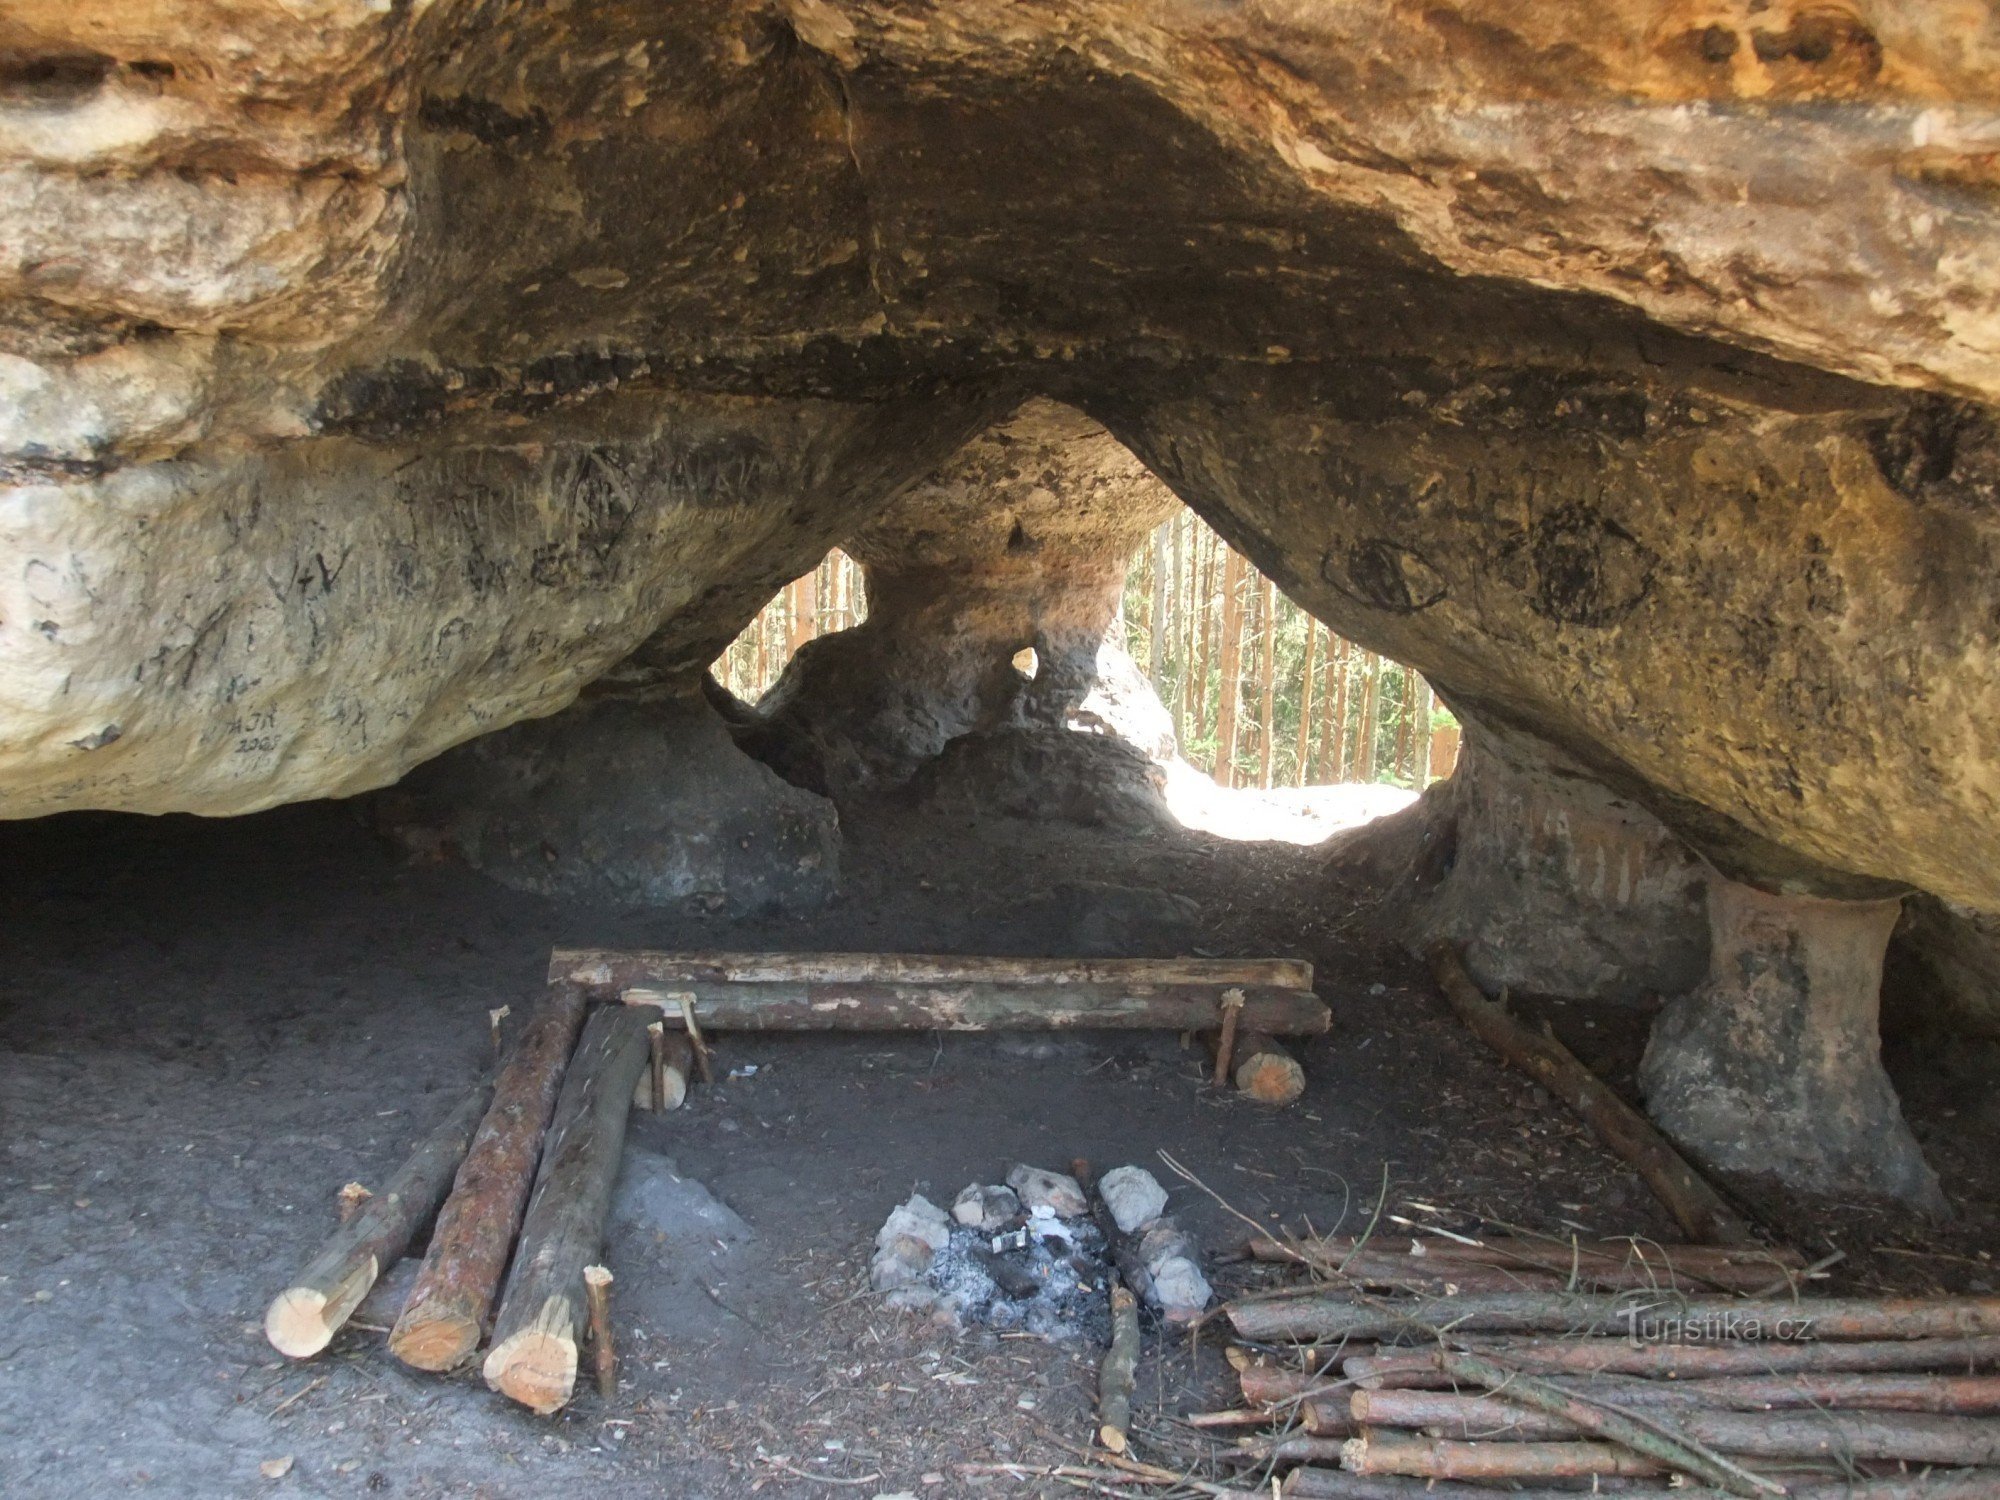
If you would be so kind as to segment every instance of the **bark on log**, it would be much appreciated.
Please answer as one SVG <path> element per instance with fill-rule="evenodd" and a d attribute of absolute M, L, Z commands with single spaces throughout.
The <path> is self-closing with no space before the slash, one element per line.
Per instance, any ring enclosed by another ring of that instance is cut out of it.
<path fill-rule="evenodd" d="M 1348 1383 L 1336 1375 L 1315 1375 L 1306 1371 L 1252 1363 L 1238 1372 L 1243 1398 L 1250 1406 L 1267 1407 L 1305 1397 L 1334 1396 L 1349 1390 Z"/>
<path fill-rule="evenodd" d="M 428 1371 L 450 1370 L 470 1357 L 478 1347 L 514 1242 L 568 1057 L 583 1021 L 587 1001 L 581 991 L 567 985 L 550 991 L 536 1008 L 494 1086 L 492 1100 L 440 1214 L 415 1285 L 388 1339 L 391 1352 L 405 1364 Z"/>
<path fill-rule="evenodd" d="M 1320 1468 L 1300 1468 L 1287 1477 L 1280 1491 L 1289 1500 L 1499 1500 L 1575 1500 L 1579 1489 L 1497 1490 L 1489 1486 L 1419 1478 L 1356 1474 Z M 1990 1500 L 2000 1492 L 2000 1470 L 1979 1469 L 1850 1481 L 1787 1480 L 1787 1500 Z M 1667 1493 L 1675 1500 L 1721 1500 L 1724 1492 L 1703 1487 L 1666 1490 L 1657 1481 L 1629 1479 L 1600 1481 L 1608 1493 L 1614 1484 L 1619 1493 Z"/>
<path fill-rule="evenodd" d="M 1540 1479 L 1659 1475 L 1667 1472 L 1661 1464 L 1610 1443 L 1570 1442 L 1556 1443 L 1462 1442 L 1371 1430 L 1343 1445 L 1343 1466 L 1354 1473 L 1464 1479 Z"/>
<path fill-rule="evenodd" d="M 556 948 L 551 954 L 549 984 L 575 984 L 604 999 L 630 987 L 683 988 L 696 983 L 873 983 L 927 985 L 975 984 L 1051 986 L 1194 985 L 1218 989 L 1233 986 L 1312 990 L 1314 968 L 1308 961 L 1282 958 L 1054 958 L 865 953 L 683 953 Z"/>
<path fill-rule="evenodd" d="M 584 1268 L 595 1261 L 602 1246 L 604 1220 L 617 1172 L 634 1084 L 647 1059 L 646 1016 L 642 1010 L 607 1006 L 590 1017 L 568 1070 L 494 1329 L 493 1344 L 482 1369 L 488 1385 L 545 1416 L 562 1407 L 573 1393 L 585 1303 Z"/>
<path fill-rule="evenodd" d="M 2000 1463 L 2000 1423 L 1972 1416 L 1901 1412 L 1806 1410 L 1751 1412 L 1640 1402 L 1628 1392 L 1590 1390 L 1584 1393 L 1590 1405 L 1629 1406 L 1671 1432 L 1728 1454 L 1780 1460 L 1826 1457 L 1955 1464 Z M 1497 1396 L 1469 1396 L 1427 1391 L 1359 1391 L 1351 1399 L 1350 1412 L 1356 1423 L 1435 1430 L 1443 1437 L 1480 1440 L 1537 1441 L 1593 1436 L 1593 1432 L 1562 1416 L 1523 1410 L 1510 1399 L 1510 1387 Z"/>
<path fill-rule="evenodd" d="M 1501 1500 L 1576 1500 L 1577 1495 L 1592 1493 L 1581 1488 L 1518 1490 L 1401 1476 L 1362 1474 L 1327 1468 L 1295 1468 L 1280 1487 L 1285 1500 Z M 1663 1482 L 1652 1480 L 1598 1480 L 1595 1487 L 1599 1493 L 1667 1493 Z M 1674 1500 L 1694 1495 L 1702 1500 L 1721 1493 L 1708 1490 L 1674 1490 Z"/>
<path fill-rule="evenodd" d="M 675 1027 L 681 996 L 691 996 L 704 1031 L 983 1031 L 1087 1028 L 1208 1031 L 1219 1025 L 1222 990 L 1197 983 L 1028 985 L 995 983 L 781 982 L 686 981 L 661 988 L 634 986 L 619 991 L 627 1004 L 660 1009 L 669 1028 Z M 1329 1009 L 1311 992 L 1286 988 L 1234 986 L 1244 992 L 1243 1023 L 1270 1034 L 1313 1035 L 1326 1031 Z"/>
<path fill-rule="evenodd" d="M 264 1327 L 271 1345 L 290 1358 L 306 1358 L 323 1350 L 365 1296 L 383 1270 L 401 1257 L 443 1198 L 486 1105 L 489 1089 L 483 1084 L 469 1093 L 418 1146 L 383 1190 L 360 1200 L 352 1213 L 268 1308 Z"/>
<path fill-rule="evenodd" d="M 1593 1399 L 1636 1408 L 1727 1411 L 1834 1410 L 1968 1415 L 2000 1415 L 2000 1377 L 1810 1373 L 1790 1376 L 1740 1376 L 1701 1380 L 1658 1381 L 1596 1376 L 1585 1382 L 1556 1379 L 1562 1388 Z M 1390 1426 L 1417 1427 L 1482 1414 L 1448 1403 L 1481 1400 L 1427 1389 L 1366 1388 L 1353 1392 L 1350 1406 L 1357 1419 Z"/>
<path fill-rule="evenodd" d="M 1764 1350 L 1794 1340 L 1859 1340 L 1961 1337 L 2000 1334 L 2000 1297 L 1903 1299 L 1807 1299 L 1761 1302 L 1725 1297 L 1688 1297 L 1670 1294 L 1493 1293 L 1381 1303 L 1358 1301 L 1342 1292 L 1240 1299 L 1225 1308 L 1237 1335 L 1258 1342 L 1379 1338 L 1419 1332 L 1559 1332 L 1571 1334 L 1645 1331 L 1652 1322 L 1700 1322 L 1720 1339 L 1748 1338 Z"/>
<path fill-rule="evenodd" d="M 1344 1439 L 1286 1436 L 1240 1439 L 1235 1448 L 1217 1454 L 1222 1461 L 1240 1464 L 1280 1467 L 1307 1464 L 1337 1464 Z"/>
<path fill-rule="evenodd" d="M 1964 1338 L 1936 1337 L 1846 1342 L 1763 1342 L 1734 1345 L 1632 1344 L 1624 1339 L 1478 1340 L 1475 1346 L 1515 1367 L 1539 1374 L 1616 1375 L 1682 1380 L 1712 1377 L 1814 1373 L 1960 1370 L 2000 1367 L 2000 1336 L 1989 1335 Z M 1344 1364 L 1344 1374 L 1370 1388 L 1409 1381 L 1448 1382 L 1432 1349 L 1403 1352 L 1387 1351 L 1354 1357 Z"/>
<path fill-rule="evenodd" d="M 1136 1297 L 1114 1277 L 1110 1292 L 1112 1340 L 1100 1367 L 1098 1410 L 1100 1444 L 1114 1454 L 1124 1454 L 1129 1446 L 1130 1411 L 1140 1339 Z"/>
<path fill-rule="evenodd" d="M 1804 1272 L 1804 1259 L 1795 1252 L 1754 1246 L 1730 1247 L 1672 1245 L 1643 1240 L 1586 1241 L 1569 1244 L 1552 1239 L 1490 1237 L 1475 1245 L 1434 1238 L 1421 1241 L 1423 1253 L 1406 1257 L 1416 1266 L 1505 1266 L 1544 1271 L 1607 1290 L 1662 1288 L 1689 1285 L 1743 1293 L 1756 1292 Z M 1266 1236 L 1253 1239 L 1247 1247 L 1253 1258 L 1266 1262 L 1337 1266 L 1357 1249 L 1356 1235 L 1284 1242 Z M 1367 1241 L 1363 1252 L 1388 1261 L 1401 1255 L 1396 1241 L 1379 1236 Z"/>
<path fill-rule="evenodd" d="M 1284 1048 L 1268 1035 L 1252 1030 L 1240 1029 L 1236 1038 L 1230 1078 L 1239 1092 L 1261 1103 L 1280 1106 L 1292 1103 L 1303 1094 L 1306 1080 L 1302 1065 Z"/>
<path fill-rule="evenodd" d="M 1705 1242 L 1742 1243 L 1752 1240 L 1749 1226 L 1640 1113 L 1631 1108 L 1551 1035 L 1537 1035 L 1487 998 L 1471 980 L 1452 945 L 1440 942 L 1431 951 L 1432 972 L 1449 1003 L 1470 1030 L 1511 1065 L 1532 1078 L 1568 1104 L 1605 1145 L 1634 1168 L 1692 1238 Z"/>

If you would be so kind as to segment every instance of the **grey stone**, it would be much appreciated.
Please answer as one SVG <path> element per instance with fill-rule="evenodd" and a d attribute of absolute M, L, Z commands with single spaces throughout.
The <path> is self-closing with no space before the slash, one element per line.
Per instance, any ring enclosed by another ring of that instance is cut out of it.
<path fill-rule="evenodd" d="M 1160 1216 L 1167 1204 L 1167 1193 L 1151 1173 L 1140 1167 L 1128 1165 L 1109 1170 L 1099 1181 L 1099 1190 L 1118 1228 L 1124 1233 L 1133 1233 Z"/>
<path fill-rule="evenodd" d="M 1018 1163 L 1008 1174 L 1007 1183 L 1017 1194 L 1022 1205 L 1031 1212 L 1040 1207 L 1045 1207 L 1061 1218 L 1081 1217 L 1089 1212 L 1088 1200 L 1074 1177 Z"/>
<path fill-rule="evenodd" d="M 954 1202 L 953 1215 L 958 1223 L 988 1232 L 1002 1228 L 1020 1214 L 1022 1207 L 1019 1197 L 1012 1189 L 1004 1186 L 975 1184 L 965 1187 Z"/>

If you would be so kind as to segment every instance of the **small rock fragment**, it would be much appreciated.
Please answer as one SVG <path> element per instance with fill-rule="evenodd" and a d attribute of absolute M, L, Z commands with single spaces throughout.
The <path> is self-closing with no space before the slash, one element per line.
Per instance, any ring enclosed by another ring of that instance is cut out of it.
<path fill-rule="evenodd" d="M 1037 1206 L 1046 1206 L 1059 1217 L 1068 1218 L 1082 1217 L 1089 1212 L 1088 1201 L 1074 1177 L 1022 1164 L 1017 1164 L 1008 1174 L 1007 1185 L 1015 1191 L 1022 1205 L 1032 1212 Z"/>
<path fill-rule="evenodd" d="M 1099 1190 L 1119 1230 L 1131 1234 L 1160 1216 L 1167 1204 L 1167 1194 L 1155 1177 L 1143 1168 L 1128 1165 L 1116 1168 L 1104 1174 L 1099 1183 Z"/>
<path fill-rule="evenodd" d="M 958 1223 L 990 1233 L 1003 1228 L 1022 1212 L 1020 1200 L 1013 1190 L 1005 1186 L 973 1184 L 965 1188 L 954 1201 L 953 1214 Z"/>
<path fill-rule="evenodd" d="M 294 1464 L 294 1455 L 286 1455 L 278 1458 L 265 1461 L 259 1464 L 259 1472 L 265 1479 L 276 1480 L 285 1477 L 291 1470 Z"/>

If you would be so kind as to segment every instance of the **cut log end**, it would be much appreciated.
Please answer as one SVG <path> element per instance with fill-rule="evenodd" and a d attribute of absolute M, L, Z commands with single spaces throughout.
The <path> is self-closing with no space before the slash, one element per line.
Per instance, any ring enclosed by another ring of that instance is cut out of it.
<path fill-rule="evenodd" d="M 281 1292 L 266 1311 L 265 1330 L 268 1341 L 281 1353 L 292 1359 L 308 1358 L 321 1352 L 330 1342 L 337 1325 L 326 1317 L 327 1298 L 319 1290 L 306 1287 L 291 1287 Z"/>
<path fill-rule="evenodd" d="M 552 1415 L 569 1401 L 574 1391 L 578 1365 L 578 1346 L 574 1336 L 530 1327 L 517 1332 L 490 1351 L 482 1369 L 487 1385 L 543 1416 Z"/>
<path fill-rule="evenodd" d="M 1126 1454 L 1129 1446 L 1127 1433 L 1114 1425 L 1104 1424 L 1099 1427 L 1099 1438 L 1101 1446 L 1108 1451 L 1120 1455 Z"/>
<path fill-rule="evenodd" d="M 324 1350 L 377 1280 L 381 1266 L 372 1256 L 363 1256 L 342 1281 L 328 1288 L 296 1284 L 279 1293 L 266 1312 L 265 1329 L 268 1340 L 280 1353 L 295 1359 L 309 1358 Z"/>
<path fill-rule="evenodd" d="M 1241 1093 L 1259 1102 L 1274 1105 L 1287 1105 L 1297 1100 L 1304 1092 L 1306 1080 L 1302 1065 L 1294 1058 L 1273 1044 L 1267 1041 L 1241 1058 L 1234 1071 L 1233 1081 Z"/>
<path fill-rule="evenodd" d="M 478 1323 L 471 1319 L 446 1317 L 428 1317 L 411 1320 L 399 1320 L 389 1340 L 390 1350 L 398 1360 L 411 1367 L 431 1372 L 447 1372 L 465 1363 L 476 1352 L 480 1331 Z"/>

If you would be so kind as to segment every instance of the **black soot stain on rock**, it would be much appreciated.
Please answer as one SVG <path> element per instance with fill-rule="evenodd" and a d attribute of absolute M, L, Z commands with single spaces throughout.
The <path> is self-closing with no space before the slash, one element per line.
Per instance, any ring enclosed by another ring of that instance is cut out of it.
<path fill-rule="evenodd" d="M 1449 592 L 1442 577 L 1424 556 L 1409 547 L 1380 538 L 1367 538 L 1350 543 L 1343 560 L 1330 550 L 1322 559 L 1321 574 L 1326 582 L 1358 602 L 1395 614 L 1413 614 L 1441 602 Z"/>
<path fill-rule="evenodd" d="M 1544 516 L 1532 528 L 1528 542 L 1534 577 L 1528 603 L 1537 615 L 1561 624 L 1603 628 L 1627 616 L 1650 592 L 1657 556 L 1617 523 L 1604 517 L 1587 504 L 1569 504 Z"/>

